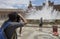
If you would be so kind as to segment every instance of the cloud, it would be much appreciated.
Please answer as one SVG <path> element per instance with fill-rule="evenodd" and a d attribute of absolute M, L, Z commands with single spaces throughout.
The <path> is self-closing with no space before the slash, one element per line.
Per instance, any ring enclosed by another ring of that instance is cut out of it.
<path fill-rule="evenodd" d="M 55 4 L 60 4 L 60 0 L 55 0 L 55 2 L 54 0 Z"/>
<path fill-rule="evenodd" d="M 49 0 L 55 3 L 53 4 L 60 4 L 60 0 Z"/>
<path fill-rule="evenodd" d="M 29 1 L 32 1 L 32 5 L 34 6 L 38 5 L 42 5 L 43 2 L 45 2 L 45 0 L 0 0 L 0 8 L 20 8 L 27 7 L 29 3 Z M 60 4 L 60 0 L 50 0 L 53 1 L 56 3 L 54 4 Z"/>
<path fill-rule="evenodd" d="M 13 8 L 17 7 L 15 8 L 22 7 L 22 5 L 28 6 L 29 2 L 30 1 L 34 1 L 36 0 L 0 0 L 0 8 Z"/>

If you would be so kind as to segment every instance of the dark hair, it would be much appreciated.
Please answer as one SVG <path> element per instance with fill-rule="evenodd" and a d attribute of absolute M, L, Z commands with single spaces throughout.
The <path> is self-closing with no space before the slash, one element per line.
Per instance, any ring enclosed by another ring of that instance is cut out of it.
<path fill-rule="evenodd" d="M 9 14 L 8 13 L 9 20 L 14 21 L 17 17 L 18 13 L 17 15 L 17 12 L 13 12 Z"/>
<path fill-rule="evenodd" d="M 19 14 L 17 17 L 17 22 L 19 22 L 21 20 Z"/>

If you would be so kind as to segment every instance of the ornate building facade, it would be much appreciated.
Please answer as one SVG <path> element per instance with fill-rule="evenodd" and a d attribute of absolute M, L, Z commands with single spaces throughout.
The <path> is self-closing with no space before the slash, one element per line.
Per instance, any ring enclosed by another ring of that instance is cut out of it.
<path fill-rule="evenodd" d="M 0 20 L 3 20 L 8 18 L 8 14 L 12 12 L 17 12 L 18 14 L 22 14 L 24 17 L 23 13 L 24 13 L 22 9 L 0 9 Z"/>

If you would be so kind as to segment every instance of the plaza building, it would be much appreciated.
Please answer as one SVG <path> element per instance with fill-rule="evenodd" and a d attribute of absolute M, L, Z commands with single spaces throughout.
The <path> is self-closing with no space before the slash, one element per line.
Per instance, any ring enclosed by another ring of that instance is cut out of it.
<path fill-rule="evenodd" d="M 12 13 L 13 12 L 18 12 L 16 13 L 20 14 L 24 16 L 23 14 L 24 12 L 23 11 L 25 10 L 21 9 L 0 9 L 0 20 L 3 20 L 8 19 L 8 14 Z"/>

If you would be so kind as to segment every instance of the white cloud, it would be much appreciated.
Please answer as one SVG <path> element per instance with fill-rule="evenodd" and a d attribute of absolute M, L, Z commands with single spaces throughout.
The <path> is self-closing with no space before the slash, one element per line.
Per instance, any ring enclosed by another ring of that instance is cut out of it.
<path fill-rule="evenodd" d="M 31 1 L 36 1 L 34 0 L 28 0 Z"/>
<path fill-rule="evenodd" d="M 20 5 L 22 5 L 22 4 L 26 6 L 28 6 L 30 0 L 5 0 L 0 0 L 0 8 L 15 8 L 12 6 L 18 6 L 17 5 L 21 7 Z M 33 0 L 31 0 L 31 1 L 35 1 Z M 18 8 L 19 7 L 17 7 L 17 8 Z"/>

